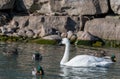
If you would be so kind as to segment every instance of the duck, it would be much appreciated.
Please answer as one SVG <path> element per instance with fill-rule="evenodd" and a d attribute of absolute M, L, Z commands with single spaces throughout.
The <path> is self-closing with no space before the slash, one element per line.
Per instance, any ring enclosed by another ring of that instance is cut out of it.
<path fill-rule="evenodd" d="M 14 55 L 18 55 L 18 51 L 17 48 L 12 48 L 8 50 L 4 50 L 3 54 L 7 56 Z"/>
<path fill-rule="evenodd" d="M 62 39 L 61 43 L 65 45 L 65 49 L 64 54 L 60 62 L 60 65 L 64 66 L 79 67 L 109 67 L 114 61 L 112 60 L 115 60 L 115 55 L 114 57 L 110 57 L 113 59 L 108 59 L 107 57 L 107 59 L 103 57 L 98 57 L 91 55 L 78 55 L 69 60 L 69 56 L 70 52 L 69 54 L 70 48 L 70 42 L 68 38 L 62 38 Z"/>
<path fill-rule="evenodd" d="M 41 67 L 39 64 L 37 68 L 34 67 L 32 73 L 32 75 L 44 75 L 44 71 L 42 67 Z"/>
<path fill-rule="evenodd" d="M 42 60 L 42 56 L 39 52 L 35 52 L 32 56 L 32 59 L 35 60 L 41 61 Z"/>

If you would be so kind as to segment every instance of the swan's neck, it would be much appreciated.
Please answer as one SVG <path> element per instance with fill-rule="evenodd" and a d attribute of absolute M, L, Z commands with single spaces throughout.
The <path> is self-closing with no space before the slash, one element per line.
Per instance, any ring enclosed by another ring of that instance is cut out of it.
<path fill-rule="evenodd" d="M 66 44 L 65 45 L 65 51 L 62 59 L 60 63 L 62 65 L 63 65 L 68 62 L 69 58 L 69 49 L 70 51 L 69 47 L 70 49 L 70 44 L 68 43 Z"/>

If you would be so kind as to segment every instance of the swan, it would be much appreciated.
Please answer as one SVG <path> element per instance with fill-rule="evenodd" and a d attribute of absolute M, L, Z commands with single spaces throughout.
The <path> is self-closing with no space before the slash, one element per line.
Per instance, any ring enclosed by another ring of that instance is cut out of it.
<path fill-rule="evenodd" d="M 70 47 L 70 43 L 68 38 L 63 38 L 61 42 L 63 44 L 65 44 L 65 51 L 63 56 L 60 62 L 60 65 L 68 66 L 77 67 L 108 67 L 114 62 L 110 59 L 107 59 L 103 57 L 98 57 L 90 55 L 78 55 L 73 58 L 70 60 L 69 59 L 69 53 Z"/>

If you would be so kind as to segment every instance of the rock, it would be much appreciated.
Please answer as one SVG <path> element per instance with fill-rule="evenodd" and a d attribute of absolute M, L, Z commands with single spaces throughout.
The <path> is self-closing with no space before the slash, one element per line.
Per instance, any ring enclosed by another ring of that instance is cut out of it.
<path fill-rule="evenodd" d="M 64 4 L 66 0 L 50 0 L 50 4 L 52 12 L 61 12 L 61 9 Z"/>
<path fill-rule="evenodd" d="M 115 18 L 111 16 L 111 18 L 103 18 L 95 19 L 88 21 L 87 22 L 85 25 L 85 29 L 84 30 L 89 32 L 90 33 L 95 36 L 97 36 L 103 39 L 112 40 L 120 40 L 120 34 L 119 36 L 120 30 L 120 19 L 116 18 Z"/>
<path fill-rule="evenodd" d="M 120 0 L 110 0 L 110 4 L 111 8 L 115 14 L 120 14 Z"/>
<path fill-rule="evenodd" d="M 19 29 L 17 34 L 18 36 L 22 36 L 26 37 L 26 31 L 24 29 L 20 29 L 20 31 Z"/>
<path fill-rule="evenodd" d="M 50 35 L 48 36 L 42 37 L 42 39 L 53 40 L 58 40 L 62 38 L 58 35 Z"/>
<path fill-rule="evenodd" d="M 0 27 L 1 33 L 2 35 L 6 35 L 7 29 L 4 27 Z"/>
<path fill-rule="evenodd" d="M 75 34 L 73 34 L 70 38 L 71 41 L 75 41 L 77 39 L 77 35 Z"/>
<path fill-rule="evenodd" d="M 28 27 L 29 23 L 29 19 L 28 21 L 29 17 L 30 16 L 15 16 L 12 20 L 14 21 L 12 26 L 12 23 L 11 26 L 12 28 L 13 26 L 18 28 L 21 29 L 27 27 Z"/>
<path fill-rule="evenodd" d="M 27 29 L 26 34 L 27 37 L 31 37 L 31 39 L 34 35 L 33 31 L 32 30 L 28 30 Z"/>
<path fill-rule="evenodd" d="M 6 24 L 7 24 L 8 20 L 7 16 L 8 18 L 8 14 L 6 13 L 0 13 L 0 26 L 2 26 Z"/>
<path fill-rule="evenodd" d="M 45 1 L 47 2 L 40 2 L 41 6 L 41 8 L 37 10 L 37 13 L 49 14 L 53 12 L 51 12 L 51 7 L 49 1 Z"/>
<path fill-rule="evenodd" d="M 67 22 L 68 24 L 67 20 L 67 16 L 48 16 L 44 17 L 44 22 L 43 22 L 45 27 L 49 27 L 47 28 L 51 27 L 51 28 L 59 30 L 61 32 L 65 32 L 69 29 L 68 28 Z M 65 27 L 65 25 L 66 25 L 66 26 Z M 72 27 L 72 26 L 71 25 L 71 27 Z M 67 28 L 66 29 L 66 27 L 67 27 Z"/>
<path fill-rule="evenodd" d="M 73 33 L 72 31 L 68 31 L 67 34 L 67 38 L 71 39 L 70 38 L 72 37 Z"/>
<path fill-rule="evenodd" d="M 7 28 L 7 32 L 12 34 L 13 33 L 15 32 L 11 29 L 13 28 Z"/>
<path fill-rule="evenodd" d="M 54 13 L 64 14 L 73 15 L 92 15 L 99 14 L 103 14 L 108 12 L 108 0 L 86 0 L 88 1 L 84 0 L 73 0 L 75 1 L 71 0 L 26 0 L 20 1 L 22 0 L 17 0 L 15 4 L 16 6 L 15 5 L 15 10 L 21 12 L 30 11 L 32 13 L 36 13 L 34 12 L 45 15 L 50 15 Z"/>
<path fill-rule="evenodd" d="M 77 37 L 79 38 L 76 39 L 81 40 L 94 40 L 95 39 L 93 35 L 92 35 L 86 31 L 80 31 L 77 33 Z"/>
<path fill-rule="evenodd" d="M 34 35 L 33 38 L 35 38 L 39 37 L 39 36 L 41 32 L 41 30 L 40 29 L 36 30 L 37 29 L 33 30 Z"/>
<path fill-rule="evenodd" d="M 90 15 L 101 14 L 109 12 L 108 11 L 108 0 L 61 0 L 63 1 L 63 5 L 61 9 L 63 10 L 61 11 L 64 11 L 68 13 L 70 15 Z"/>
<path fill-rule="evenodd" d="M 50 13 L 51 11 L 50 7 L 49 2 L 48 0 L 16 0 L 15 6 L 15 10 L 18 12 L 28 12 L 32 13 L 37 12 L 38 13 L 42 13 L 47 14 L 45 13 Z"/>
<path fill-rule="evenodd" d="M 62 38 L 66 38 L 67 37 L 67 33 L 62 33 L 61 36 Z"/>
<path fill-rule="evenodd" d="M 40 36 L 43 37 L 48 35 L 52 35 L 52 28 L 48 27 L 46 27 L 42 26 Z"/>
<path fill-rule="evenodd" d="M 30 8 L 32 5 L 34 1 L 32 0 L 16 0 L 14 6 L 15 13 L 16 12 L 21 13 L 19 12 L 23 13 L 27 13 Z"/>
<path fill-rule="evenodd" d="M 16 33 L 13 33 L 12 36 L 18 37 L 20 36 Z"/>
<path fill-rule="evenodd" d="M 0 10 L 13 9 L 13 7 L 15 0 L 0 0 Z"/>

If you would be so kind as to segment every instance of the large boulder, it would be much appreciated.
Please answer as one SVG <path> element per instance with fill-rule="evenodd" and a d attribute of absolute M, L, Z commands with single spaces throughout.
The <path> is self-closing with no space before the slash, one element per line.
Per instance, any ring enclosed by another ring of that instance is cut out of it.
<path fill-rule="evenodd" d="M 95 37 L 86 31 L 80 31 L 77 33 L 77 37 L 79 38 L 76 39 L 81 40 L 93 40 L 94 38 Z"/>
<path fill-rule="evenodd" d="M 63 15 L 67 15 L 65 14 L 72 15 L 91 15 L 100 14 L 107 13 L 108 11 L 108 0 L 16 0 L 15 6 L 15 10 L 20 11 L 24 11 L 26 10 L 30 12 L 31 13 L 35 12 L 36 13 L 47 15 L 56 15 L 54 14 Z"/>
<path fill-rule="evenodd" d="M 110 0 L 110 3 L 112 10 L 115 12 L 113 13 L 120 14 L 120 0 Z"/>
<path fill-rule="evenodd" d="M 33 0 L 16 0 L 14 6 L 15 13 L 16 12 L 23 12 L 21 13 L 26 12 L 29 10 L 33 3 Z"/>
<path fill-rule="evenodd" d="M 61 7 L 62 11 L 68 12 L 67 13 L 70 15 L 88 15 L 101 14 L 109 12 L 108 11 L 108 0 L 63 0 L 64 3 L 63 4 L 62 9 Z"/>
<path fill-rule="evenodd" d="M 30 12 L 31 13 L 36 12 L 46 14 L 46 13 L 50 13 L 51 12 L 49 0 L 16 0 L 15 5 L 15 10 L 19 12 Z"/>
<path fill-rule="evenodd" d="M 97 36 L 104 39 L 113 40 L 120 40 L 120 34 L 119 36 L 120 32 L 120 19 L 117 17 L 110 17 L 112 16 L 105 18 L 94 19 L 87 22 L 86 22 L 84 30 L 89 32 L 90 33 L 95 36 Z"/>

